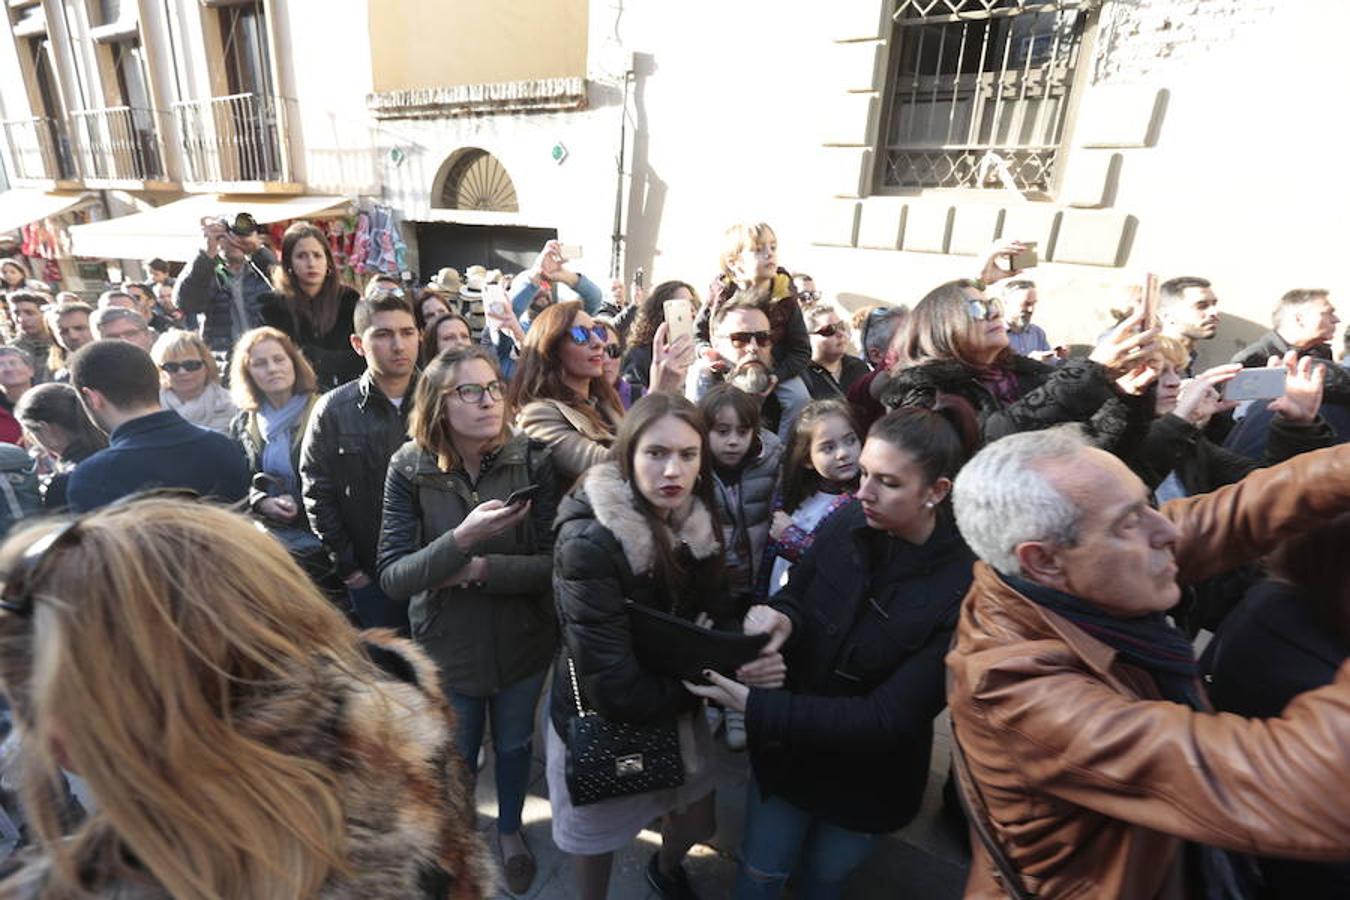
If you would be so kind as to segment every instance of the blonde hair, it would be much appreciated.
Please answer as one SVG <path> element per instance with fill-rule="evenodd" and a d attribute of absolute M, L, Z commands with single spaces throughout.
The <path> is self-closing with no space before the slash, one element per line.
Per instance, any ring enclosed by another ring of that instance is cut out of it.
<path fill-rule="evenodd" d="M 1167 335 L 1159 335 L 1154 339 L 1157 346 L 1157 351 L 1151 362 L 1159 361 L 1164 364 L 1169 365 L 1181 372 L 1185 371 L 1189 363 L 1189 351 L 1179 340 Z"/>
<path fill-rule="evenodd" d="M 345 874 L 346 823 L 333 766 L 294 748 L 268 745 L 277 722 L 260 726 L 248 714 L 280 691 L 319 691 L 339 672 L 350 673 L 375 690 L 376 670 L 361 654 L 356 633 L 277 543 L 237 515 L 206 504 L 159 498 L 106 507 L 77 521 L 26 577 L 33 617 L 0 612 L 0 678 L 20 721 L 22 797 L 52 872 L 45 896 L 82 896 L 89 872 L 114 880 L 151 876 L 175 898 L 249 897 L 264 900 L 312 896 L 334 871 Z M 66 838 L 56 799 L 63 767 L 81 774 L 97 801 L 97 808 Z M 0 564 L 8 582 L 25 550 L 60 524 L 48 520 L 12 536 L 0 550 Z"/>
<path fill-rule="evenodd" d="M 150 354 L 157 367 L 163 364 L 168 356 L 172 355 L 176 356 L 181 355 L 194 356 L 204 362 L 208 377 L 208 383 L 220 384 L 220 373 L 214 357 L 205 341 L 197 333 L 181 329 L 173 328 L 166 331 L 157 338 L 152 347 Z"/>
<path fill-rule="evenodd" d="M 274 327 L 264 326 L 246 331 L 235 344 L 230 362 L 230 393 L 237 407 L 245 411 L 257 411 L 265 400 L 248 371 L 249 354 L 260 344 L 268 340 L 277 342 L 290 359 L 294 370 L 295 380 L 292 394 L 314 393 L 317 389 L 317 377 L 311 365 L 288 335 Z"/>
<path fill-rule="evenodd" d="M 425 452 L 437 458 L 438 465 L 443 471 L 450 472 L 457 462 L 442 399 L 447 391 L 453 387 L 458 368 L 464 363 L 477 359 L 488 364 L 497 380 L 502 381 L 497 359 L 483 347 L 473 345 L 438 354 L 425 369 L 418 381 L 408 422 L 408 436 Z M 507 444 L 512 434 L 508 400 L 504 393 L 501 402 L 503 406 L 502 428 L 498 435 L 485 450 L 493 450 Z M 507 388 L 503 381 L 503 392 Z"/>
<path fill-rule="evenodd" d="M 729 274 L 734 260 L 743 251 L 756 248 L 767 242 L 776 240 L 776 234 L 766 222 L 741 222 L 729 226 L 724 233 L 720 257 L 720 263 L 722 271 Z"/>

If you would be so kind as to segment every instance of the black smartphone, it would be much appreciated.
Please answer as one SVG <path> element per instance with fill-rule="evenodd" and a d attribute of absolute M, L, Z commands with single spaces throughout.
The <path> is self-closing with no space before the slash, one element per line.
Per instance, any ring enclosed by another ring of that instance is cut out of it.
<path fill-rule="evenodd" d="M 633 284 L 640 288 L 644 286 L 645 276 L 645 272 L 643 267 L 639 267 L 634 274 L 633 279 Z"/>
<path fill-rule="evenodd" d="M 504 506 L 510 506 L 518 504 L 522 504 L 533 498 L 539 489 L 539 485 L 533 484 L 517 490 L 511 493 L 504 502 Z"/>

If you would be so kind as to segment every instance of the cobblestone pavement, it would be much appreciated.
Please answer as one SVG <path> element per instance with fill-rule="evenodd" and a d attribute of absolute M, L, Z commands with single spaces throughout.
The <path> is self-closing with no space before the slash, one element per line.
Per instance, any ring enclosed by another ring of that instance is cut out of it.
<path fill-rule="evenodd" d="M 968 853 L 940 813 L 942 788 L 948 768 L 948 734 L 943 716 L 936 738 L 928 787 L 920 814 L 908 827 L 885 838 L 847 886 L 846 900 L 893 900 L 955 900 L 963 894 Z M 696 846 L 685 863 L 695 890 L 706 900 L 730 897 L 742 827 L 748 763 L 747 754 L 728 751 L 719 737 L 717 742 L 719 775 L 717 833 L 710 844 Z M 550 838 L 550 809 L 543 769 L 542 734 L 537 728 L 530 792 L 523 813 L 525 836 L 538 861 L 538 876 L 530 891 L 522 896 L 531 900 L 570 900 L 576 896 L 570 866 L 565 855 L 555 848 Z M 644 870 L 651 853 L 659 846 L 659 832 L 650 829 L 641 833 L 633 846 L 616 854 L 609 895 L 610 900 L 646 900 L 657 897 L 646 886 Z M 496 810 L 490 749 L 484 771 L 480 774 L 477 798 L 480 824 L 491 839 Z M 501 899 L 514 896 L 503 891 Z"/>

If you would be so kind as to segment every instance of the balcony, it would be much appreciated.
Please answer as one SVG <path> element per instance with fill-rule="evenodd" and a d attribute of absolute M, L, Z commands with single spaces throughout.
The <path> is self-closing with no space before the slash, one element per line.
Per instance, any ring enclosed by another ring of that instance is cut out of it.
<path fill-rule="evenodd" d="M 243 192 L 301 193 L 291 153 L 290 130 L 295 117 L 294 100 L 246 93 L 195 101 L 173 103 L 172 109 L 184 158 L 184 183 L 190 189 Z"/>
<path fill-rule="evenodd" d="M 17 182 L 62 186 L 67 183 L 78 184 L 79 178 L 65 126 L 58 120 L 46 117 L 0 121 L 11 167 L 10 172 L 12 179 Z"/>
<path fill-rule="evenodd" d="M 138 189 L 145 188 L 170 187 L 161 138 L 171 121 L 167 115 L 148 109 L 123 106 L 103 109 L 71 111 L 70 117 L 76 161 L 87 185 L 91 187 Z"/>

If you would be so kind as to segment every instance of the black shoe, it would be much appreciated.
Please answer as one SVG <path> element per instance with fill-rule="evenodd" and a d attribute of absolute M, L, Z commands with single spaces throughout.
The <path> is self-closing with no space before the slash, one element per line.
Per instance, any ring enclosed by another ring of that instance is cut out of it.
<path fill-rule="evenodd" d="M 652 855 L 646 870 L 646 880 L 654 892 L 664 900 L 699 900 L 698 895 L 694 892 L 682 865 L 677 866 L 675 877 L 668 877 L 661 872 L 659 866 L 659 851 Z"/>

